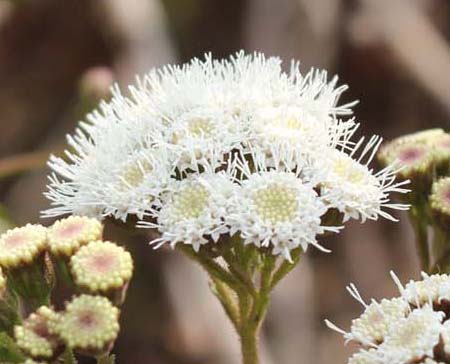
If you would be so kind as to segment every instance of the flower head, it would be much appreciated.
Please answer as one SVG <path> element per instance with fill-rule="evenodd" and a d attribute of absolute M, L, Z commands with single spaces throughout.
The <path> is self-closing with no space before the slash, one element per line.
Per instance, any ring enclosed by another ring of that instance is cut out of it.
<path fill-rule="evenodd" d="M 396 171 L 390 167 L 388 167 L 374 174 L 368 166 L 382 140 L 374 136 L 364 148 L 357 160 L 353 158 L 362 142 L 358 143 L 353 149 L 350 155 L 336 149 L 330 150 L 323 154 L 325 160 L 321 162 L 326 166 L 329 173 L 321 184 L 322 193 L 329 204 L 339 210 L 344 216 L 344 221 L 352 218 L 356 219 L 360 218 L 363 222 L 367 219 L 377 219 L 379 215 L 391 220 L 396 220 L 383 209 L 388 208 L 400 210 L 409 208 L 407 205 L 392 203 L 389 199 L 389 194 L 394 192 L 403 193 L 409 191 L 402 187 L 406 182 L 395 183 L 395 175 Z M 363 162 L 366 157 L 367 161 Z"/>
<path fill-rule="evenodd" d="M 444 230 L 448 230 L 450 223 L 450 177 L 444 177 L 434 182 L 432 186 L 432 192 L 429 198 L 430 207 L 433 217 L 435 224 L 440 227 Z"/>
<path fill-rule="evenodd" d="M 229 230 L 223 220 L 228 208 L 229 199 L 233 194 L 235 187 L 226 173 L 204 174 L 196 175 L 178 182 L 173 183 L 165 198 L 165 203 L 157 215 L 157 224 L 142 223 L 142 226 L 156 226 L 161 233 L 161 237 L 152 242 L 159 245 L 168 242 L 172 247 L 179 243 L 192 245 L 195 251 L 210 240 L 217 242 L 221 234 L 226 234 Z"/>
<path fill-rule="evenodd" d="M 398 145 L 393 145 L 391 149 L 385 149 L 384 154 L 381 154 L 380 160 L 385 164 L 391 164 L 395 163 L 402 167 L 398 172 L 403 178 L 413 178 L 429 173 L 434 166 L 435 159 L 434 158 L 434 151 L 428 146 L 421 144 L 400 144 Z"/>
<path fill-rule="evenodd" d="M 403 299 L 395 298 L 390 300 L 384 299 L 379 302 L 374 301 L 366 307 L 364 313 L 357 319 L 353 320 L 351 328 L 351 338 L 365 345 L 376 344 L 383 342 L 389 331 L 392 321 L 397 320 L 406 316 L 409 310 L 409 307 Z"/>
<path fill-rule="evenodd" d="M 333 147 L 337 145 L 346 146 L 348 137 L 352 135 L 356 124 L 351 120 L 344 123 L 336 120 L 332 117 L 323 115 L 320 117 L 302 107 L 282 106 L 270 106 L 261 109 L 251 121 L 249 142 L 253 147 L 257 147 L 269 153 L 274 146 L 282 149 L 293 150 L 297 150 L 301 157 L 313 159 L 322 152 L 324 148 Z"/>
<path fill-rule="evenodd" d="M 289 259 L 291 250 L 301 246 L 303 250 L 310 244 L 318 246 L 316 237 L 328 231 L 336 232 L 337 228 L 321 221 L 328 210 L 339 211 L 345 218 L 376 219 L 379 215 L 393 220 L 384 208 L 404 209 L 408 206 L 389 203 L 389 192 L 407 192 L 395 180 L 395 172 L 390 166 L 376 174 L 367 166 L 379 145 L 379 138 L 371 139 L 358 158 L 353 157 L 363 143 L 351 141 L 359 124 L 351 116 L 353 103 L 339 105 L 339 98 L 348 86 L 338 86 L 337 76 L 329 79 L 327 72 L 313 69 L 306 73 L 300 72 L 299 64 L 294 61 L 289 72 L 283 71 L 280 58 L 267 58 L 260 54 L 246 55 L 241 52 L 227 60 L 214 60 L 209 54 L 202 60 L 195 59 L 183 66 L 169 66 L 152 71 L 129 88 L 130 97 L 124 96 L 116 86 L 111 101 L 101 103 L 99 110 L 92 113 L 68 139 L 72 151 L 67 153 L 67 158 L 52 157 L 49 164 L 53 171 L 46 194 L 53 206 L 43 214 L 53 216 L 68 213 L 104 218 L 110 216 L 125 221 L 138 220 L 138 226 L 154 228 L 161 234 L 154 241 L 157 247 L 167 242 L 172 246 L 182 242 L 197 250 L 204 244 L 216 242 L 225 235 L 238 232 L 244 243 L 266 248 Z M 248 202 L 252 212 L 246 211 L 242 201 Z"/>
<path fill-rule="evenodd" d="M 88 290 L 93 293 L 100 292 L 104 293 L 116 289 L 120 289 L 127 285 L 132 276 L 133 268 L 133 262 L 130 254 L 121 247 L 111 242 L 94 241 L 83 247 L 75 254 L 71 258 L 70 265 L 75 284 L 78 286 Z"/>
<path fill-rule="evenodd" d="M 444 313 L 440 311 L 436 312 L 429 306 L 425 306 L 411 312 L 409 316 L 393 322 L 390 328 L 390 331 L 385 340 L 378 349 L 379 354 L 385 358 L 385 361 L 394 364 L 400 364 L 420 361 L 426 357 L 433 357 L 434 353 L 434 349 L 439 343 L 442 326 L 442 322 L 444 318 Z"/>
<path fill-rule="evenodd" d="M 119 322 L 118 324 L 119 311 L 107 298 L 99 296 L 82 295 L 72 299 L 66 306 L 65 311 L 61 313 L 59 319 L 54 321 L 51 327 L 51 331 L 59 336 L 69 348 L 85 353 L 96 354 L 108 351 L 116 339 L 119 331 Z"/>
<path fill-rule="evenodd" d="M 58 338 L 49 331 L 49 319 L 55 315 L 56 315 L 50 308 L 43 306 L 27 318 L 21 326 L 16 326 L 14 329 L 14 336 L 17 344 L 20 349 L 32 357 L 39 359 L 49 359 L 54 358 L 60 345 Z"/>
<path fill-rule="evenodd" d="M 350 359 L 348 363 L 403 364 L 421 363 L 428 364 L 433 364 L 448 360 L 441 359 L 450 357 L 450 339 L 449 312 L 444 302 L 448 300 L 450 276 L 442 274 L 429 276 L 423 273 L 423 281 L 410 281 L 406 286 L 402 285 L 396 276 L 392 272 L 392 276 L 400 291 L 401 296 L 389 300 L 383 299 L 379 304 L 374 301 L 368 306 L 362 316 L 353 321 L 351 332 L 347 333 L 327 321 L 329 327 L 343 334 L 347 340 L 356 340 L 367 349 L 359 352 Z M 351 285 L 349 290 L 356 299 L 365 305 L 365 304 L 355 287 Z"/>
<path fill-rule="evenodd" d="M 350 294 L 360 303 L 365 307 L 364 311 L 359 318 L 352 320 L 350 332 L 343 331 L 327 320 L 326 323 L 330 328 L 343 334 L 346 340 L 353 340 L 367 347 L 373 347 L 383 342 L 390 331 L 390 327 L 393 321 L 406 317 L 410 310 L 407 302 L 403 298 L 384 299 L 379 302 L 372 300 L 371 304 L 366 304 L 355 286 L 352 284 L 346 288 Z"/>
<path fill-rule="evenodd" d="M 423 280 L 419 281 L 414 281 L 412 280 L 405 285 L 401 292 L 402 297 L 408 301 L 412 305 L 419 307 L 428 303 L 433 304 L 438 304 L 443 298 L 450 298 L 450 277 L 446 274 L 436 274 L 430 275 L 422 273 Z"/>
<path fill-rule="evenodd" d="M 58 256 L 64 256 L 69 257 L 82 246 L 92 241 L 100 239 L 103 232 L 103 226 L 97 219 L 78 216 L 69 216 L 71 217 L 56 221 L 48 230 L 48 237 L 49 247 L 52 254 Z"/>
<path fill-rule="evenodd" d="M 47 248 L 47 229 L 40 225 L 34 225 L 28 224 L 26 226 L 9 230 L 0 237 L 0 266 L 6 269 L 17 267 L 24 264 L 28 264 L 34 261 L 36 257 L 42 253 Z"/>
<path fill-rule="evenodd" d="M 300 177 L 298 173 L 290 171 L 280 166 L 274 169 L 264 167 L 264 156 L 260 160 L 256 154 L 250 162 L 244 158 L 241 164 L 236 167 L 243 176 L 240 186 L 231 202 L 231 212 L 226 218 L 227 223 L 230 227 L 232 235 L 237 232 L 246 244 L 253 244 L 259 247 L 271 248 L 273 255 L 281 255 L 290 260 L 290 250 L 300 247 L 305 251 L 310 244 L 321 248 L 317 241 L 317 237 L 327 231 L 337 232 L 338 228 L 334 227 L 322 226 L 321 218 L 326 212 L 328 208 L 323 200 L 314 189 L 314 185 L 304 182 Z M 259 172 L 252 173 L 251 168 L 255 168 Z"/>
<path fill-rule="evenodd" d="M 226 61 L 215 61 L 208 55 L 203 62 L 197 59 L 183 66 L 170 66 L 154 71 L 139 79 L 137 85 L 130 87 L 131 97 L 125 97 L 114 87 L 111 101 L 100 104 L 100 110 L 88 115 L 88 121 L 81 123 L 75 134 L 67 139 L 73 150 L 66 159 L 52 157 L 49 164 L 55 173 L 51 176 L 47 196 L 52 202 L 53 207 L 44 213 L 47 217 L 70 213 L 102 217 L 110 215 L 123 220 L 129 215 L 136 215 L 141 218 L 158 205 L 160 195 L 165 193 L 167 186 L 179 171 L 197 170 L 199 161 L 204 160 L 215 166 L 220 165 L 233 150 L 264 145 L 268 143 L 285 144 L 290 148 L 298 148 L 298 143 L 304 144 L 301 148 L 305 157 L 326 145 L 335 145 L 339 139 L 344 145 L 357 125 L 353 120 L 338 120 L 337 116 L 350 115 L 353 103 L 338 106 L 339 97 L 346 90 L 347 86 L 338 86 L 336 77 L 329 82 L 327 72 L 314 70 L 302 75 L 298 63 L 293 63 L 289 73 L 283 72 L 280 58 L 265 58 L 262 54 L 246 55 L 242 52 Z"/>

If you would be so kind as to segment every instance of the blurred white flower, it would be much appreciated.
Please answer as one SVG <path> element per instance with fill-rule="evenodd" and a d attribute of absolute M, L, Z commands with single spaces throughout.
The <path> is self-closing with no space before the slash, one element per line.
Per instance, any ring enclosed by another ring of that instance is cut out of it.
<path fill-rule="evenodd" d="M 384 341 L 378 348 L 378 354 L 382 357 L 385 363 L 396 364 L 401 364 L 417 362 L 426 357 L 433 357 L 434 353 L 434 349 L 439 343 L 443 320 L 445 315 L 440 311 L 433 311 L 431 306 L 426 305 L 420 308 L 413 310 L 408 317 L 392 321 L 389 332 Z"/>
<path fill-rule="evenodd" d="M 443 299 L 440 294 L 450 279 L 449 275 L 437 275 L 429 276 L 423 273 L 423 281 L 411 281 L 404 287 L 393 273 L 391 274 L 400 291 L 400 297 L 389 299 L 384 299 L 379 303 L 373 300 L 369 305 L 365 304 L 354 285 L 351 285 L 348 289 L 355 299 L 365 305 L 365 311 L 360 317 L 352 321 L 351 331 L 347 333 L 327 320 L 327 326 L 343 335 L 346 340 L 354 340 L 363 346 L 363 350 L 357 353 L 349 359 L 349 364 L 369 363 L 378 364 L 405 364 L 420 363 L 429 364 L 445 362 L 450 355 L 450 338 L 449 313 L 447 304 L 441 304 Z"/>
<path fill-rule="evenodd" d="M 425 273 L 422 273 L 422 281 L 414 281 L 412 280 L 405 285 L 401 292 L 403 298 L 407 300 L 412 305 L 419 307 L 427 303 L 431 304 L 433 303 L 438 304 L 443 299 L 450 300 L 450 277 L 446 274 L 437 274 L 429 275 Z"/>

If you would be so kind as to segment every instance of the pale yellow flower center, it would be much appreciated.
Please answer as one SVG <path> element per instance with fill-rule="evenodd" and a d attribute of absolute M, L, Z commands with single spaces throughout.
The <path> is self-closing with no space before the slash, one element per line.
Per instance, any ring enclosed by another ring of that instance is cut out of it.
<path fill-rule="evenodd" d="M 214 126 L 212 122 L 208 119 L 196 118 L 189 121 L 188 125 L 188 129 L 191 135 L 198 137 L 206 136 L 210 136 L 213 134 L 214 130 Z"/>
<path fill-rule="evenodd" d="M 340 177 L 341 177 L 347 181 L 356 184 L 360 183 L 364 181 L 365 175 L 363 171 L 355 166 L 355 164 L 351 160 L 344 158 L 339 158 L 334 161 L 333 166 L 333 171 Z"/>
<path fill-rule="evenodd" d="M 257 214 L 264 220 L 272 222 L 272 223 L 285 222 L 292 220 L 298 208 L 298 204 L 295 191 L 291 188 L 286 187 L 278 184 L 275 184 L 268 187 L 256 191 L 253 198 L 256 208 Z"/>
<path fill-rule="evenodd" d="M 126 167 L 122 174 L 123 184 L 122 188 L 126 189 L 130 187 L 134 188 L 139 186 L 143 181 L 146 175 L 147 174 L 152 171 L 152 167 L 149 161 L 142 159 L 143 160 L 137 161 L 132 163 Z"/>
<path fill-rule="evenodd" d="M 200 185 L 193 185 L 186 187 L 181 191 L 180 191 L 174 200 L 174 209 L 177 216 L 181 219 L 198 218 L 203 212 L 207 206 L 210 194 L 208 190 L 204 187 Z"/>

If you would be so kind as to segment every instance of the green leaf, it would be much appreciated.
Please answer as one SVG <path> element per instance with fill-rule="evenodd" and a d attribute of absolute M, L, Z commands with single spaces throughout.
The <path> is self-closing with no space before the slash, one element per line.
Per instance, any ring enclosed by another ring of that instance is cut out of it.
<path fill-rule="evenodd" d="M 13 339 L 4 332 L 0 332 L 0 363 L 20 363 L 25 362 L 26 358 L 17 346 Z"/>

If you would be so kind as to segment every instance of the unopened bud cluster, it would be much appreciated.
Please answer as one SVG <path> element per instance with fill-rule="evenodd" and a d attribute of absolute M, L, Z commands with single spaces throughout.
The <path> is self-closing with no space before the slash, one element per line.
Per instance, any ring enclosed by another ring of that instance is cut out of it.
<path fill-rule="evenodd" d="M 355 341 L 361 348 L 348 360 L 348 364 L 415 364 L 450 363 L 450 276 L 445 274 L 428 275 L 423 272 L 423 279 L 419 281 L 411 281 L 404 286 L 399 281 L 397 277 L 393 275 L 400 291 L 399 297 L 380 301 L 372 300 L 367 304 L 353 285 L 348 288 L 349 292 L 364 306 L 364 311 L 360 317 L 353 320 L 349 332 L 340 329 L 330 322 L 326 321 L 329 327 L 341 333 L 347 341 Z"/>
<path fill-rule="evenodd" d="M 8 313 L 9 322 L 3 322 L 3 313 L 0 322 L 9 333 L 19 352 L 23 353 L 25 364 L 56 362 L 66 349 L 85 355 L 94 356 L 107 354 L 111 350 L 119 332 L 120 306 L 124 301 L 129 282 L 133 273 L 133 262 L 130 254 L 123 248 L 112 242 L 102 240 L 103 225 L 95 219 L 77 216 L 72 216 L 56 222 L 49 228 L 38 225 L 28 225 L 10 230 L 0 237 L 0 304 L 15 312 Z M 68 284 L 65 291 L 73 292 L 72 297 L 68 299 L 63 310 L 54 310 L 61 304 L 52 301 L 53 288 Z M 23 308 L 13 307 L 5 300 L 8 295 L 19 295 Z M 66 275 L 63 281 L 60 275 Z"/>
<path fill-rule="evenodd" d="M 415 230 L 423 269 L 427 271 L 437 271 L 445 269 L 448 265 L 447 258 L 450 244 L 450 134 L 445 132 L 441 129 L 431 129 L 399 137 L 381 147 L 378 153 L 378 160 L 385 166 L 393 164 L 397 164 L 398 169 L 397 174 L 400 179 L 410 179 L 411 193 L 400 196 L 403 200 L 411 204 L 410 217 Z M 433 235 L 428 233 L 433 229 Z"/>
<path fill-rule="evenodd" d="M 414 179 L 424 174 L 432 172 L 436 168 L 448 170 L 450 162 L 450 134 L 446 133 L 441 129 L 431 129 L 399 137 L 384 145 L 379 151 L 378 156 L 380 162 L 386 165 L 396 163 L 403 167 L 399 172 L 402 177 Z"/>

